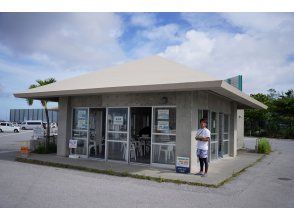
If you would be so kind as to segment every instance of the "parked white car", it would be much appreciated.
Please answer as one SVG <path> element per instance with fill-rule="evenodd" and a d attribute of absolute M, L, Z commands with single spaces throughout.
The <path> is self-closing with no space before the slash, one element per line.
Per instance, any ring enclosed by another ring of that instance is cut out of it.
<path fill-rule="evenodd" d="M 0 132 L 14 132 L 16 133 L 20 131 L 20 127 L 16 126 L 15 127 L 12 123 L 8 122 L 1 122 L 0 125 Z"/>
<path fill-rule="evenodd" d="M 21 129 L 24 130 L 32 130 L 37 127 L 40 127 L 45 128 L 45 123 L 44 125 L 43 121 L 39 120 L 31 120 L 29 121 L 25 121 L 21 123 Z"/>

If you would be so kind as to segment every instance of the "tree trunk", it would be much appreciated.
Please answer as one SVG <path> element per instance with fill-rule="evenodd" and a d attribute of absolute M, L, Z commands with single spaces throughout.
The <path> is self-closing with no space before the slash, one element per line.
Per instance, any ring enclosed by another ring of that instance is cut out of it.
<path fill-rule="evenodd" d="M 47 153 L 49 146 L 50 131 L 49 116 L 47 107 L 45 107 L 45 112 L 47 124 L 46 131 L 46 144 L 45 149 Z"/>

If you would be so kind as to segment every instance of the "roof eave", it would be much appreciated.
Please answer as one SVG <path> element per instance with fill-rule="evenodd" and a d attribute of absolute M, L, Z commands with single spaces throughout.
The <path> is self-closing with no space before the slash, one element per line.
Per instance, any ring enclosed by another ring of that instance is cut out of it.
<path fill-rule="evenodd" d="M 242 109 L 247 109 L 245 108 L 247 105 L 247 108 L 260 109 L 267 109 L 268 107 L 264 104 L 260 102 L 243 92 L 239 90 L 233 86 L 228 83 L 224 81 L 222 81 L 221 85 L 221 89 L 225 92 L 231 93 L 230 94 L 231 98 L 236 101 L 243 105 Z"/>
<path fill-rule="evenodd" d="M 222 80 L 211 80 L 213 81 L 191 82 L 180 83 L 162 84 L 145 85 L 127 86 L 118 87 L 96 88 L 83 89 L 69 90 L 47 91 L 42 91 L 34 92 L 34 89 L 22 92 L 16 93 L 13 95 L 18 98 L 25 98 L 42 99 L 54 97 L 70 96 L 79 95 L 90 95 L 110 93 L 133 92 L 148 92 L 171 91 L 187 91 L 195 89 L 211 89 L 220 87 Z"/>

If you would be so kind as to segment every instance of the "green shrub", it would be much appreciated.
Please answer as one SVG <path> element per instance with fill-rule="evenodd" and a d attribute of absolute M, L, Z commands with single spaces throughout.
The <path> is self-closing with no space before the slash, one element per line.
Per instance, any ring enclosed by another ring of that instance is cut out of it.
<path fill-rule="evenodd" d="M 46 151 L 45 144 L 46 143 L 39 143 L 37 147 L 34 152 L 34 153 L 41 154 L 56 153 L 57 151 L 57 145 L 54 143 L 50 142 L 48 147 Z"/>
<path fill-rule="evenodd" d="M 48 148 L 48 153 L 57 153 L 57 145 L 54 143 L 50 142 Z"/>
<path fill-rule="evenodd" d="M 271 145 L 270 145 L 268 140 L 266 138 L 262 138 L 259 140 L 258 147 L 258 153 L 262 153 L 269 154 L 271 151 Z"/>
<path fill-rule="evenodd" d="M 45 145 L 43 143 L 39 143 L 37 147 L 34 152 L 40 154 L 45 154 L 46 152 Z"/>

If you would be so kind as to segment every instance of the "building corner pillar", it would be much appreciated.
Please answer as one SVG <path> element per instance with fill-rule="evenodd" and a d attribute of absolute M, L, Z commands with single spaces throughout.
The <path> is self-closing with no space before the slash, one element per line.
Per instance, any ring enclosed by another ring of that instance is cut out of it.
<path fill-rule="evenodd" d="M 57 147 L 57 155 L 60 156 L 67 156 L 69 155 L 68 142 L 70 137 L 71 127 L 71 115 L 70 98 L 68 97 L 61 97 L 59 98 L 58 109 L 58 128 Z"/>
<path fill-rule="evenodd" d="M 234 157 L 237 156 L 237 136 L 238 138 L 237 129 L 237 103 L 233 102 L 231 105 L 231 109 L 230 126 L 230 147 L 229 152 L 230 156 Z"/>

